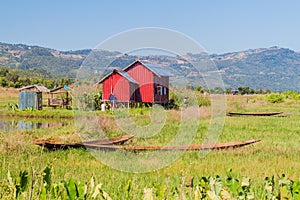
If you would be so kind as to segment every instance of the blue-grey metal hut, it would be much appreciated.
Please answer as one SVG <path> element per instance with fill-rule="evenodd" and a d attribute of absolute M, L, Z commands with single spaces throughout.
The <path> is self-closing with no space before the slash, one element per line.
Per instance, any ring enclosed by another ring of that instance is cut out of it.
<path fill-rule="evenodd" d="M 51 91 L 44 86 L 42 85 L 28 85 L 30 86 L 26 86 L 19 89 L 19 108 L 20 110 L 24 110 L 29 108 L 31 109 L 42 110 L 43 102 L 42 103 L 43 98 L 41 94 L 50 92 Z"/>

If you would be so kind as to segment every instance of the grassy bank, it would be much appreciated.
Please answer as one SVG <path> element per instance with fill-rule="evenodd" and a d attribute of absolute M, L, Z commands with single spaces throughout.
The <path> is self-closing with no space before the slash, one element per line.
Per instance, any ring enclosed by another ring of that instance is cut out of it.
<path fill-rule="evenodd" d="M 161 169 L 146 173 L 129 173 L 116 170 L 98 161 L 87 151 L 79 149 L 72 149 L 64 151 L 57 151 L 51 152 L 33 144 L 35 140 L 43 138 L 66 142 L 79 140 L 75 125 L 71 124 L 63 127 L 54 127 L 49 129 L 19 130 L 8 133 L 1 133 L 0 144 L 0 166 L 1 194 L 3 194 L 3 186 L 7 184 L 7 172 L 10 171 L 12 177 L 18 181 L 19 172 L 25 170 L 36 177 L 34 184 L 34 199 L 39 198 L 40 180 L 42 180 L 43 171 L 48 165 L 52 165 L 52 183 L 59 183 L 63 180 L 73 179 L 77 182 L 88 183 L 93 175 L 97 183 L 102 183 L 101 189 L 108 193 L 112 199 L 142 199 L 147 192 L 146 188 L 152 188 L 152 194 L 159 199 L 179 199 L 184 196 L 188 199 L 194 199 L 202 177 L 215 177 L 219 174 L 224 190 L 230 190 L 226 184 L 228 168 L 233 170 L 241 184 L 243 177 L 251 178 L 251 190 L 257 199 L 263 195 L 264 191 L 265 177 L 275 176 L 277 182 L 283 174 L 294 181 L 300 177 L 299 149 L 300 135 L 299 123 L 300 117 L 300 104 L 296 101 L 288 101 L 278 104 L 267 103 L 262 96 L 227 96 L 227 111 L 283 111 L 288 117 L 226 117 L 224 127 L 217 142 L 241 141 L 251 139 L 262 139 L 260 143 L 238 149 L 232 149 L 221 151 L 212 151 L 206 156 L 202 158 L 199 152 L 186 151 L 176 161 Z M 180 124 L 180 111 L 169 110 L 167 113 L 168 119 L 161 133 L 148 138 L 135 138 L 127 145 L 161 145 L 166 144 L 175 136 Z M 210 111 L 209 107 L 203 107 L 199 125 L 193 143 L 202 143 L 206 135 L 210 122 Z M 108 136 L 115 136 L 125 134 L 115 124 L 113 115 L 99 112 L 98 115 L 101 125 L 106 127 L 105 131 Z M 134 121 L 142 125 L 150 123 L 148 109 L 138 109 L 131 112 Z M 65 116 L 68 111 L 60 110 L 54 110 L 58 115 Z M 48 116 L 46 109 L 43 115 Z M 243 190 L 240 184 L 238 191 Z M 191 180 L 194 180 L 194 185 L 191 185 Z M 276 183 L 277 189 L 280 184 Z"/>

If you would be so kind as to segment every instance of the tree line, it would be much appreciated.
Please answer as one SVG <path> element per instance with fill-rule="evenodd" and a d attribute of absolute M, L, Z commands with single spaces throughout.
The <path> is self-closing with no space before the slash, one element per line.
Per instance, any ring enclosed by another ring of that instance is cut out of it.
<path fill-rule="evenodd" d="M 219 87 L 211 88 L 205 88 L 201 86 L 196 86 L 198 87 L 192 87 L 193 90 L 198 91 L 202 93 L 219 94 L 231 94 L 235 91 L 237 91 L 237 94 L 245 95 L 246 94 L 269 94 L 273 92 L 269 89 L 254 89 L 247 86 L 240 86 L 236 88 L 223 88 Z"/>
<path fill-rule="evenodd" d="M 74 83 L 74 79 L 68 78 L 59 78 L 55 77 L 47 71 L 43 69 L 38 68 L 34 68 L 26 70 L 22 70 L 5 67 L 0 67 L 0 87 L 7 87 L 20 88 L 24 86 L 36 84 L 41 84 L 49 88 L 54 88 L 58 86 L 67 85 Z M 231 94 L 235 90 L 239 92 L 237 93 L 242 95 L 247 94 L 269 94 L 273 92 L 269 89 L 254 89 L 247 86 L 240 86 L 236 88 L 223 88 L 219 87 L 211 88 L 205 88 L 201 86 L 193 86 L 189 84 L 185 88 L 190 89 L 197 91 L 201 93 L 220 94 Z"/>
<path fill-rule="evenodd" d="M 22 70 L 14 69 L 7 67 L 0 67 L 0 86 L 3 87 L 7 87 L 20 88 L 24 86 L 36 84 L 41 84 L 51 89 L 57 87 L 57 86 L 68 85 L 72 84 L 74 82 L 72 79 L 68 78 L 57 78 L 53 77 L 50 73 L 45 70 L 41 69 L 36 69 Z"/>

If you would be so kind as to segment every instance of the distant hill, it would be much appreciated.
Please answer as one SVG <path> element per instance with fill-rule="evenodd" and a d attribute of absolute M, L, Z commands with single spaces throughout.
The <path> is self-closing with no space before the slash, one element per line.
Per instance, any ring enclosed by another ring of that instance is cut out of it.
<path fill-rule="evenodd" d="M 186 60 L 191 60 L 197 62 L 204 59 L 213 61 L 216 65 L 220 74 L 221 74 L 226 87 L 235 88 L 239 86 L 248 86 L 255 89 L 288 90 L 300 91 L 300 53 L 284 48 L 274 47 L 266 48 L 252 49 L 244 51 L 228 53 L 219 55 L 215 54 L 193 54 L 189 53 L 180 58 L 176 58 L 169 56 L 162 55 L 156 56 L 132 56 L 128 55 L 114 61 L 111 65 L 118 68 L 122 68 L 138 58 L 144 60 L 170 67 L 183 76 L 188 78 L 192 85 L 196 86 L 203 83 L 198 79 L 202 76 L 195 72 L 192 65 Z M 62 51 L 36 46 L 30 46 L 22 44 L 12 44 L 0 43 L 0 65 L 23 70 L 32 69 L 40 69 L 41 71 L 48 72 L 54 76 L 72 78 L 76 77 L 77 72 L 82 63 L 86 64 L 85 59 L 89 56 L 89 66 L 94 67 L 96 72 L 99 63 L 99 59 L 109 61 L 111 57 L 121 53 L 101 50 L 94 51 L 92 56 L 90 56 L 92 50 L 88 49 L 73 51 Z M 203 72 L 205 76 L 210 73 L 208 68 L 207 73 Z"/>
<path fill-rule="evenodd" d="M 7 66 L 13 68 L 21 69 L 40 68 L 46 70 L 52 74 L 70 77 L 74 77 L 76 75 L 76 71 L 85 57 L 89 54 L 90 50 L 71 51 L 63 52 L 52 49 L 35 46 L 31 46 L 20 44 L 12 44 L 0 43 L 0 66 Z"/>
<path fill-rule="evenodd" d="M 224 71 L 223 73 L 224 79 L 227 84 L 232 86 L 245 85 L 255 88 L 266 88 L 274 90 L 295 90 L 300 91 L 300 52 L 295 52 L 289 49 L 276 47 L 272 47 L 270 48 L 263 48 L 219 55 L 211 55 L 211 57 L 215 62 L 220 70 Z"/>

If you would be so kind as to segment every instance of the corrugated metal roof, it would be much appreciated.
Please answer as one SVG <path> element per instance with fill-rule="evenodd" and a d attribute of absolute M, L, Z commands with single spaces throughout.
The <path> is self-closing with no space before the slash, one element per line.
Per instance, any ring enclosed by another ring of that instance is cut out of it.
<path fill-rule="evenodd" d="M 137 60 L 135 61 L 129 65 L 124 68 L 123 71 L 125 71 L 130 67 L 136 63 L 140 63 L 146 67 L 148 69 L 158 76 L 173 76 L 173 74 L 164 68 L 157 64 L 148 63 L 140 61 L 141 60 Z"/>
<path fill-rule="evenodd" d="M 63 86 L 59 86 L 61 87 L 57 87 L 55 88 L 50 90 L 50 92 L 54 92 L 63 88 Z"/>
<path fill-rule="evenodd" d="M 138 84 L 131 76 L 124 71 L 117 71 L 115 72 L 119 74 L 128 80 L 130 82 L 135 83 L 133 84 Z M 101 79 L 98 83 L 98 84 L 103 82 L 107 77 L 111 76 L 114 72 L 114 71 L 110 73 Z"/>
<path fill-rule="evenodd" d="M 28 85 L 30 86 L 26 86 L 19 89 L 17 90 L 21 91 L 33 88 L 35 88 L 40 92 L 46 92 L 44 93 L 50 92 L 50 90 L 44 86 L 42 85 Z"/>
<path fill-rule="evenodd" d="M 117 72 L 129 81 L 133 83 L 138 84 L 130 75 L 123 71 L 119 71 Z"/>
<path fill-rule="evenodd" d="M 36 88 L 41 92 L 50 92 L 50 90 L 49 89 L 42 85 L 36 85 Z"/>
<path fill-rule="evenodd" d="M 72 89 L 67 85 L 64 85 L 64 89 L 68 90 L 67 91 Z"/>
<path fill-rule="evenodd" d="M 154 73 L 159 76 L 172 76 L 174 75 L 159 65 L 155 64 L 147 63 L 143 63 L 142 61 L 142 64 L 148 68 L 148 69 Z"/>
<path fill-rule="evenodd" d="M 112 72 L 108 74 L 98 81 L 97 84 L 100 84 L 101 83 L 107 78 L 114 73 Z"/>
<path fill-rule="evenodd" d="M 69 86 L 65 85 L 63 86 L 61 86 L 50 90 L 50 92 L 54 92 L 63 88 L 67 91 L 71 90 L 71 88 Z"/>

